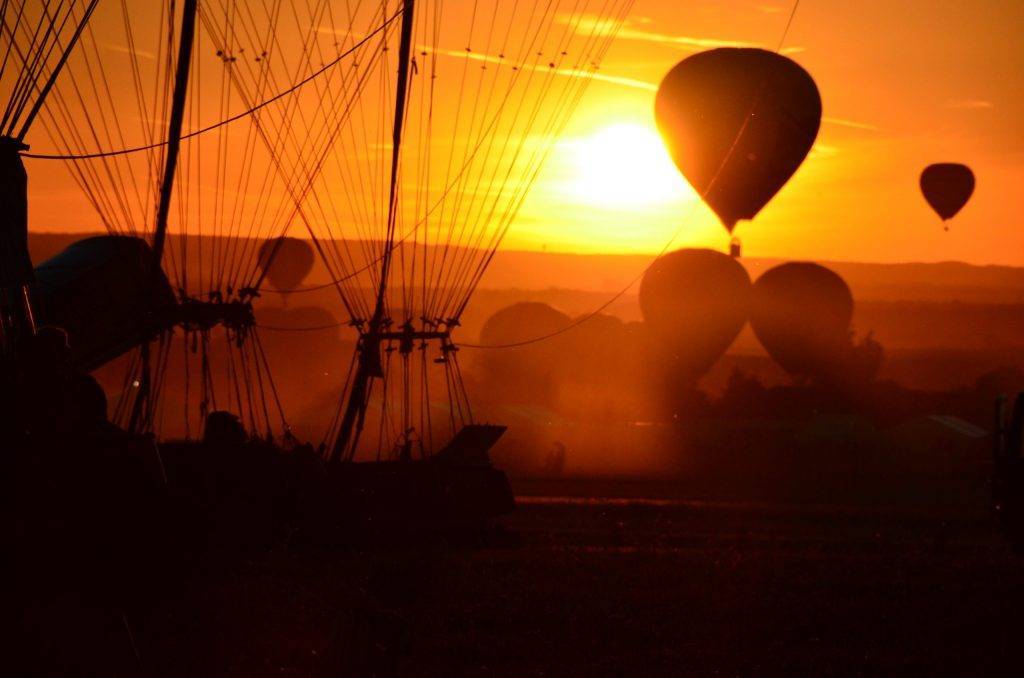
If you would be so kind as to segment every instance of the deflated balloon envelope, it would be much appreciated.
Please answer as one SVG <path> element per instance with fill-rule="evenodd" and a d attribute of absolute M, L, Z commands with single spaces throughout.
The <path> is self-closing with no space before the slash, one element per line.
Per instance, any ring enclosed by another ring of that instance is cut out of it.
<path fill-rule="evenodd" d="M 695 54 L 676 65 L 661 82 L 656 99 L 656 119 L 677 167 L 718 216 L 730 233 L 739 219 L 752 219 L 773 197 L 800 166 L 815 140 L 821 121 L 821 98 L 812 77 L 799 65 L 785 57 L 766 50 L 745 48 L 722 48 Z"/>
<path fill-rule="evenodd" d="M 956 163 L 939 163 L 930 165 L 923 170 L 919 181 L 921 190 L 926 200 L 936 213 L 945 221 L 956 215 L 967 203 L 975 188 L 975 178 L 971 169 L 965 165 Z"/>
<path fill-rule="evenodd" d="M 814 263 L 794 262 L 781 265 L 764 272 L 753 285 L 751 325 L 760 342 L 775 361 L 791 375 L 800 377 L 825 374 L 828 368 L 844 357 L 843 352 L 850 344 L 850 325 L 853 313 L 853 299 L 850 289 L 841 277 L 829 269 Z"/>
<path fill-rule="evenodd" d="M 308 242 L 304 240 L 285 236 L 267 240 L 260 247 L 258 258 L 259 266 L 263 269 L 271 283 L 279 290 L 292 290 L 300 285 L 312 268 L 314 257 L 313 249 Z"/>
<path fill-rule="evenodd" d="M 658 339 L 673 355 L 692 378 L 700 377 L 722 356 L 740 332 L 748 317 L 751 285 L 747 272 L 738 261 L 722 253 L 706 249 L 682 249 L 664 255 L 656 260 L 644 275 L 639 292 L 639 301 L 645 324 Z"/>

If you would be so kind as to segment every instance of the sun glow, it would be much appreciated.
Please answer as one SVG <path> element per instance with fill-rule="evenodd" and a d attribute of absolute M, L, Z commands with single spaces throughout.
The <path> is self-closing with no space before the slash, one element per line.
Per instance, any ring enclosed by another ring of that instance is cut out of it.
<path fill-rule="evenodd" d="M 667 152 L 658 133 L 654 129 L 635 123 L 619 123 L 602 128 L 591 135 L 566 142 L 574 164 L 574 176 L 571 182 L 571 193 L 587 204 L 608 208 L 632 208 L 646 206 L 695 196 L 689 185 L 682 179 Z"/>

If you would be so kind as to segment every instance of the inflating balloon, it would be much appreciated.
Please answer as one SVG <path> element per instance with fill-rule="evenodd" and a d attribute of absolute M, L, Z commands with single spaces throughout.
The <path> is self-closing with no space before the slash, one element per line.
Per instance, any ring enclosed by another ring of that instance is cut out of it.
<path fill-rule="evenodd" d="M 551 340 L 533 341 L 536 337 L 554 335 L 572 324 L 570 317 L 546 304 L 537 302 L 520 302 L 499 310 L 486 320 L 480 332 L 481 343 L 488 346 L 510 347 L 510 350 L 483 352 L 480 365 L 488 383 L 501 384 L 495 397 L 507 402 L 534 402 L 549 406 L 554 405 L 560 379 L 558 373 L 566 363 L 568 333 L 558 335 Z"/>
<path fill-rule="evenodd" d="M 951 219 L 966 205 L 975 188 L 975 178 L 971 169 L 965 165 L 956 163 L 938 163 L 930 165 L 923 170 L 919 181 L 921 190 L 927 202 L 944 221 Z"/>
<path fill-rule="evenodd" d="M 793 262 L 781 265 L 764 272 L 753 285 L 751 325 L 760 342 L 771 356 L 786 372 L 795 377 L 803 377 L 827 374 L 830 367 L 845 357 L 844 351 L 850 346 L 850 328 L 853 312 L 853 299 L 850 289 L 841 277 L 829 269 L 817 264 Z"/>
<path fill-rule="evenodd" d="M 70 352 L 68 358 L 71 365 L 83 371 L 95 369 L 136 346 L 155 331 L 170 329 L 165 311 L 175 306 L 174 293 L 153 252 L 145 240 L 133 237 L 108 235 L 87 238 L 71 244 L 63 252 L 39 264 L 34 270 L 35 282 L 32 287 L 32 301 L 39 324 L 59 327 L 68 334 Z"/>
<path fill-rule="evenodd" d="M 542 336 L 563 330 L 571 323 L 571 319 L 563 313 L 546 304 L 538 302 L 519 302 L 495 312 L 484 324 L 481 330 L 481 342 L 486 345 L 505 345 L 526 342 L 535 337 Z"/>
<path fill-rule="evenodd" d="M 793 60 L 767 50 L 743 48 L 722 48 L 695 54 L 676 65 L 663 80 L 657 93 L 655 111 L 658 124 L 677 167 L 717 215 L 730 234 L 740 219 L 753 219 L 798 169 L 815 141 L 820 124 L 822 108 L 819 92 L 811 76 Z"/>
<path fill-rule="evenodd" d="M 655 261 L 644 275 L 639 292 L 639 301 L 644 321 L 651 331 L 671 352 L 689 376 L 695 379 L 704 374 L 725 352 L 740 332 L 748 317 L 751 285 L 749 276 L 741 264 L 726 254 L 706 249 L 682 249 L 664 255 Z"/>
<path fill-rule="evenodd" d="M 314 258 L 313 249 L 307 241 L 290 237 L 280 237 L 265 241 L 260 248 L 258 258 L 259 265 L 275 288 L 286 294 L 299 286 L 312 269 Z"/>

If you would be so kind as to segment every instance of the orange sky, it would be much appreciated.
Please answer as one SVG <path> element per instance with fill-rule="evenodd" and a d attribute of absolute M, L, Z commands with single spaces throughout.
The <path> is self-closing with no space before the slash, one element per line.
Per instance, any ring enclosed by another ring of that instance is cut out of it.
<path fill-rule="evenodd" d="M 745 255 L 877 261 L 962 259 L 978 263 L 1024 264 L 1024 233 L 1016 226 L 1024 200 L 1024 143 L 1019 122 L 1024 114 L 1024 53 L 1019 40 L 1024 31 L 1024 3 L 1010 1 L 979 3 L 967 0 L 889 2 L 881 1 L 810 0 L 801 3 L 783 50 L 815 76 L 823 97 L 825 119 L 814 151 L 794 177 L 753 222 L 739 224 Z M 678 60 L 697 50 L 739 42 L 774 48 L 783 30 L 791 4 L 761 0 L 675 3 L 640 0 L 603 67 L 603 73 L 637 80 L 634 86 L 594 83 L 575 120 L 572 134 L 584 137 L 607 124 L 627 121 L 653 128 L 651 86 Z M 674 200 L 666 199 L 642 208 L 587 205 L 585 200 L 561 203 L 558 221 L 552 226 L 549 212 L 558 195 L 558 178 L 571 178 L 577 168 L 556 158 L 523 213 L 522 223 L 508 244 L 530 246 L 542 241 L 557 249 L 605 249 L 605 243 L 643 252 L 662 247 L 681 224 L 683 228 L 677 243 L 724 247 L 728 237 L 703 205 L 687 220 L 692 192 L 681 184 Z M 963 161 L 973 166 L 979 182 L 974 197 L 945 233 L 917 191 L 918 172 L 930 161 Z"/>
<path fill-rule="evenodd" d="M 803 0 L 783 48 L 818 80 L 826 115 L 815 150 L 795 176 L 753 222 L 738 225 L 745 255 L 873 261 L 926 261 L 960 259 L 972 262 L 1024 265 L 1024 234 L 1014 226 L 1024 198 L 1020 190 L 1024 174 L 1024 145 L 1019 122 L 1024 116 L 1024 52 L 1019 45 L 1024 29 L 1024 3 L 1017 1 L 917 0 L 895 3 L 878 0 Z M 632 15 L 567 129 L 504 243 L 509 248 L 601 252 L 658 252 L 677 230 L 676 244 L 724 248 L 728 239 L 709 211 L 701 205 L 652 140 L 654 86 L 673 64 L 693 52 L 721 45 L 746 44 L 775 48 L 792 5 L 771 0 L 713 0 L 685 3 L 637 0 Z M 32 229 L 38 231 L 97 230 L 99 224 L 66 174 L 29 161 Z M 979 183 L 973 199 L 945 232 L 917 191 L 917 176 L 926 163 L 957 160 L 973 166 Z"/>

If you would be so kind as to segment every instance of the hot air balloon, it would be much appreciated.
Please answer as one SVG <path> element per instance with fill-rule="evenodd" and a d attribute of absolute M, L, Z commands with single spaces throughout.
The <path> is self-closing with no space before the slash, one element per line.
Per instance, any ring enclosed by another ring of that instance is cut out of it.
<path fill-rule="evenodd" d="M 520 302 L 499 310 L 486 321 L 481 330 L 481 341 L 488 345 L 507 345 L 525 341 L 540 335 L 545 335 L 563 330 L 570 324 L 571 320 L 567 315 L 546 304 L 538 302 Z"/>
<path fill-rule="evenodd" d="M 481 366 L 488 382 L 498 385 L 497 392 L 505 402 L 532 402 L 551 407 L 556 399 L 559 368 L 566 363 L 566 334 L 554 340 L 527 344 L 504 351 L 491 351 L 482 356 Z M 510 346 L 537 337 L 556 333 L 568 327 L 572 322 L 569 316 L 544 303 L 534 302 L 520 302 L 499 310 L 487 319 L 480 332 L 481 343 L 493 346 Z"/>
<path fill-rule="evenodd" d="M 264 274 L 277 289 L 282 291 L 286 300 L 289 293 L 301 284 L 312 268 L 314 257 L 313 249 L 307 241 L 286 236 L 266 240 L 261 246 L 258 255 L 258 263 Z"/>
<path fill-rule="evenodd" d="M 135 346 L 156 329 L 166 329 L 169 325 L 167 311 L 175 305 L 174 293 L 147 243 L 137 238 L 110 235 L 87 238 L 72 244 L 59 254 L 39 264 L 34 270 L 35 282 L 32 287 L 32 300 L 39 323 L 62 328 L 68 335 L 70 351 L 69 361 L 77 370 L 95 369 Z"/>
<path fill-rule="evenodd" d="M 103 14 L 83 35 L 84 47 L 72 54 L 43 116 L 54 148 L 32 148 L 36 158 L 75 159 L 68 167 L 111 234 L 145 234 L 183 306 L 203 312 L 201 323 L 187 317 L 179 327 L 206 335 L 211 315 L 247 361 L 247 369 L 226 369 L 227 392 L 244 393 L 236 377 L 267 366 L 260 356 L 250 304 L 261 288 L 291 288 L 302 275 L 277 274 L 276 256 L 258 260 L 260 242 L 299 231 L 319 244 L 315 252 L 338 293 L 346 317 L 360 337 L 357 362 L 340 400 L 343 413 L 325 435 L 332 466 L 420 444 L 431 395 L 450 392 L 450 440 L 473 422 L 470 410 L 454 402 L 465 395 L 452 336 L 526 195 L 622 23 L 631 0 L 613 0 L 599 8 L 589 4 L 525 13 L 519 3 L 495 2 L 443 13 L 444 0 L 362 3 L 343 12 L 327 11 L 324 3 L 300 3 L 280 17 L 274 8 L 238 13 L 236 3 L 171 2 L 128 3 L 65 0 L 42 5 L 86 5 Z M 32 48 L 36 24 L 23 22 L 0 37 L 18 36 L 21 49 L 9 50 L 43 75 L 38 81 L 14 82 L 14 106 L 35 98 L 69 40 L 62 38 L 43 43 L 50 64 Z M 130 411 L 133 430 L 151 430 L 161 379 L 146 379 Z M 131 47 L 140 35 L 163 47 L 154 59 Z M 81 82 L 127 82 L 124 95 Z M 9 27 L 21 13 L 40 2 L 11 3 Z M 366 423 L 367 411 L 381 411 L 387 427 Z M 193 335 L 199 348 L 194 361 L 206 360 L 205 336 Z M 228 133 L 252 140 L 245 144 L 221 143 Z M 246 428 L 263 433 L 269 428 L 260 416 Z M 425 455 L 442 449 L 441 440 L 423 445 Z M 439 138 L 447 140 L 440 152 L 427 152 Z M 145 357 L 138 372 L 156 372 Z M 479 60 L 491 44 L 495 59 Z M 235 321 L 239 305 L 246 314 L 245 323 Z M 238 407 L 257 414 L 266 407 Z M 563 22 L 580 30 L 556 30 Z M 198 392 L 192 404 L 208 401 Z"/>
<path fill-rule="evenodd" d="M 639 292 L 639 301 L 644 321 L 654 336 L 666 347 L 689 378 L 695 380 L 705 373 L 725 352 L 740 332 L 748 317 L 751 283 L 747 272 L 739 262 L 726 254 L 706 249 L 681 249 L 662 256 L 654 262 L 644 275 Z"/>
<path fill-rule="evenodd" d="M 822 109 L 820 95 L 812 77 L 791 59 L 763 49 L 722 48 L 695 54 L 676 65 L 663 80 L 656 95 L 656 120 L 677 167 L 731 233 L 740 219 L 753 219 L 797 170 L 814 143 L 820 124 Z"/>
<path fill-rule="evenodd" d="M 957 163 L 939 163 L 930 165 L 923 170 L 919 182 L 921 190 L 926 200 L 936 213 L 945 221 L 952 219 L 966 204 L 974 191 L 975 178 L 971 169 L 965 165 Z"/>
<path fill-rule="evenodd" d="M 772 268 L 760 276 L 753 286 L 751 314 L 751 325 L 760 342 L 776 362 L 793 377 L 803 378 L 825 374 L 828 368 L 845 357 L 845 351 L 850 345 L 850 328 L 853 312 L 853 299 L 850 289 L 841 277 L 829 269 L 815 263 L 791 262 Z"/>

